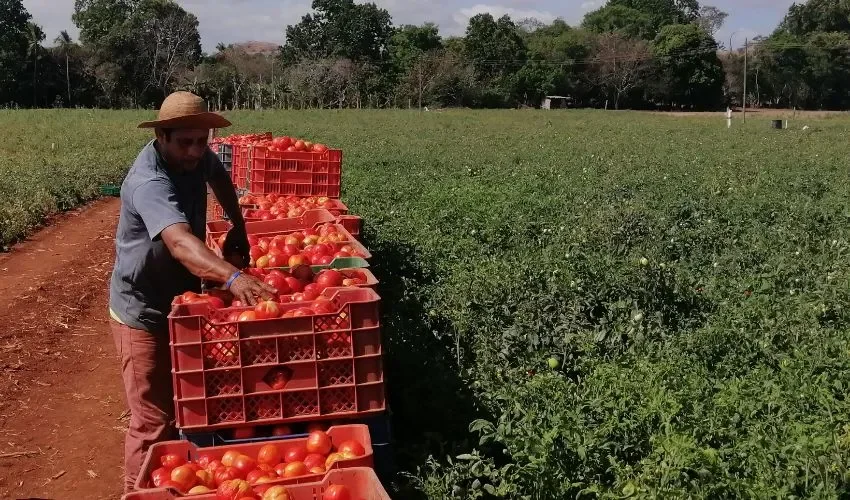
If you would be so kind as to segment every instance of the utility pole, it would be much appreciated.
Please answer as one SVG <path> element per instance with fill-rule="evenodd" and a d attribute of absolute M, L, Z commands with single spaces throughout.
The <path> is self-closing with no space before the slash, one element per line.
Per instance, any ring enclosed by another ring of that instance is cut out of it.
<path fill-rule="evenodd" d="M 746 109 L 747 105 L 746 101 L 747 95 L 747 83 L 748 61 L 748 39 L 745 39 L 745 43 L 744 47 L 745 51 L 744 64 L 743 94 L 742 102 L 743 108 L 743 121 L 746 122 Z"/>

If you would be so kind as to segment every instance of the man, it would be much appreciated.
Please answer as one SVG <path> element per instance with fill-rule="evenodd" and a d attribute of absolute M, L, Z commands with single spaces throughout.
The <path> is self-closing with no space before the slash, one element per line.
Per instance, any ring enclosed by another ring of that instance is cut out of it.
<path fill-rule="evenodd" d="M 276 290 L 247 274 L 242 274 L 232 261 L 244 267 L 248 260 L 248 242 L 243 219 L 232 182 L 220 160 L 208 147 L 209 129 L 229 127 L 230 122 L 218 114 L 208 112 L 205 101 L 189 92 L 176 92 L 167 97 L 161 107 L 157 121 L 140 123 L 139 128 L 154 128 L 156 137 L 142 149 L 122 184 L 120 217 L 116 237 L 116 258 L 110 285 L 110 325 L 121 361 L 124 385 L 131 416 L 125 442 L 125 491 L 132 488 L 147 450 L 151 444 L 174 437 L 174 408 L 167 317 L 174 297 L 186 291 L 200 291 L 202 279 L 223 284 L 240 300 L 253 305 L 259 298 L 270 299 Z M 220 258 L 204 245 L 206 225 L 207 183 L 234 225 L 226 239 L 224 253 L 227 260 Z"/>

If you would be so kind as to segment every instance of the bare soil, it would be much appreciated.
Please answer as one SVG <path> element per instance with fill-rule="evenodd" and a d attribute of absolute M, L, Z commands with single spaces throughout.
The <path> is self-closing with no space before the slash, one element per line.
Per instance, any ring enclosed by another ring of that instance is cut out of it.
<path fill-rule="evenodd" d="M 112 198 L 98 201 L 85 208 L 59 216 L 47 227 L 0 257 L 0 411 L 0 498 L 89 499 L 120 498 L 122 490 L 123 436 L 128 421 L 116 353 L 108 325 L 108 280 L 113 266 L 115 229 L 120 201 Z"/>

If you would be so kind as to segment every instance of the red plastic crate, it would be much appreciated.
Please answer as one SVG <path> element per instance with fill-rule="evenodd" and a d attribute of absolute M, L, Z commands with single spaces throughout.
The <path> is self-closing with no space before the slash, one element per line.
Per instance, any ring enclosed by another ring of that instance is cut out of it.
<path fill-rule="evenodd" d="M 134 487 L 138 490 L 156 489 L 151 480 L 152 472 L 161 466 L 161 457 L 167 454 L 176 454 L 184 457 L 189 461 L 195 460 L 202 454 L 209 456 L 213 459 L 220 460 L 227 451 L 234 450 L 256 459 L 260 449 L 267 444 L 274 444 L 283 452 L 291 446 L 306 444 L 307 437 L 301 437 L 282 440 L 274 440 L 201 448 L 187 441 L 169 441 L 152 444 L 147 453 Z M 368 426 L 361 424 L 353 424 L 330 427 L 327 432 L 335 448 L 346 440 L 353 440 L 362 444 L 366 454 L 352 459 L 340 460 L 334 463 L 331 470 L 353 467 L 374 467 L 373 451 Z M 281 478 L 269 484 L 297 484 L 317 481 L 325 475 L 311 474 L 294 478 Z"/>
<path fill-rule="evenodd" d="M 332 198 L 339 198 L 341 194 L 341 176 L 342 150 L 330 149 L 324 153 L 308 152 L 277 152 L 263 146 L 252 146 L 250 156 L 250 191 L 258 193 L 271 193 L 301 196 L 324 196 Z M 236 156 L 234 152 L 234 170 L 236 163 Z"/>
<path fill-rule="evenodd" d="M 307 483 L 285 486 L 292 500 L 322 500 L 325 492 L 330 486 L 340 484 L 348 487 L 354 500 L 391 500 L 388 494 L 372 468 L 353 467 L 332 470 L 319 482 Z M 130 493 L 123 496 L 121 500 L 172 500 L 183 497 L 169 489 L 157 489 Z M 188 498 L 200 500 L 216 500 L 217 496 L 214 492 L 208 494 L 194 495 Z M 253 487 L 256 498 L 261 498 L 260 492 L 265 490 L 267 485 Z"/>
<path fill-rule="evenodd" d="M 344 215 L 337 218 L 337 222 L 343 226 L 352 236 L 357 237 L 359 236 L 362 228 L 362 218 L 358 216 L 352 215 Z"/>
<path fill-rule="evenodd" d="M 379 314 L 379 297 L 374 290 L 367 288 L 327 288 L 321 295 L 329 300 L 335 312 L 331 314 L 228 323 L 226 319 L 233 311 L 244 311 L 252 308 L 211 309 L 206 303 L 175 306 L 169 316 L 170 341 L 177 427 L 187 430 L 212 430 L 250 424 L 262 425 L 309 421 L 322 417 L 366 416 L 384 411 L 385 401 Z M 286 370 L 290 380 L 280 391 L 272 389 L 267 379 L 274 370 Z M 281 311 L 285 312 L 309 306 L 309 302 L 281 304 Z"/>
<path fill-rule="evenodd" d="M 315 227 L 327 223 L 335 222 L 336 218 L 326 210 L 322 209 L 308 210 L 301 217 L 267 221 L 254 221 L 246 224 L 246 234 L 251 235 L 260 235 L 267 236 L 271 233 L 278 234 L 284 234 Z M 228 220 L 207 221 L 206 240 L 208 247 L 214 250 L 220 250 L 216 241 L 231 229 L 232 225 Z"/>
<path fill-rule="evenodd" d="M 292 230 L 292 225 L 297 225 L 297 221 L 289 219 L 265 221 L 246 223 L 246 229 L 249 235 L 260 237 L 272 237 L 280 235 L 286 235 L 304 229 L 305 227 L 299 227 Z M 218 242 L 222 235 L 226 234 L 226 231 L 219 230 L 223 226 L 218 223 L 224 221 L 214 221 L 208 223 L 207 238 L 207 244 L 217 255 L 221 255 L 221 249 Z M 371 253 L 350 233 L 340 224 L 336 224 L 337 232 L 345 236 L 344 243 L 350 245 L 359 253 L 362 258 L 367 260 L 372 257 Z M 334 259 L 345 261 L 348 259 Z M 349 266 L 356 266 L 356 264 L 349 264 Z M 333 261 L 330 266 L 334 265 Z"/>
<path fill-rule="evenodd" d="M 244 145 L 232 145 L 232 162 L 231 177 L 236 188 L 249 189 L 250 155 L 250 146 Z"/>

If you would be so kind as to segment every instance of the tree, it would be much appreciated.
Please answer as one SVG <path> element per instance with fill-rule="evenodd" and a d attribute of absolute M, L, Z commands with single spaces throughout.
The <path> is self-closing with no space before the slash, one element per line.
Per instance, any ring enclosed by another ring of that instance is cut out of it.
<path fill-rule="evenodd" d="M 650 39 L 654 37 L 655 29 L 652 18 L 647 14 L 636 9 L 621 5 L 610 5 L 588 13 L 584 19 L 582 25 L 585 29 L 597 33 L 618 33 L 628 38 Z"/>
<path fill-rule="evenodd" d="M 26 36 L 27 34 L 27 52 L 28 56 L 32 57 L 33 65 L 33 81 L 32 85 L 33 95 L 33 108 L 37 107 L 37 101 L 38 87 L 37 83 L 38 65 L 38 59 L 41 54 L 42 49 L 41 42 L 45 40 L 45 35 L 40 26 L 32 22 L 28 22 Z"/>
<path fill-rule="evenodd" d="M 795 36 L 804 36 L 816 32 L 850 32 L 850 3 L 846 0 L 809 0 L 808 2 L 797 4 L 793 3 L 777 30 L 783 31 Z"/>
<path fill-rule="evenodd" d="M 75 0 L 75 6 L 72 20 L 80 30 L 80 40 L 85 44 L 102 44 L 106 39 L 115 34 L 115 28 L 128 19 L 130 15 L 137 6 L 140 0 Z"/>
<path fill-rule="evenodd" d="M 70 66 L 69 64 L 70 54 L 74 47 L 74 43 L 67 31 L 63 29 L 54 41 L 56 45 L 56 51 L 60 56 L 64 56 L 65 62 L 65 70 L 67 91 L 68 105 L 72 105 L 70 81 Z"/>
<path fill-rule="evenodd" d="M 28 23 L 31 17 L 20 0 L 0 0 L 0 105 L 14 101 L 18 98 L 19 83 L 19 77 L 23 71 L 21 62 L 27 60 L 28 54 Z"/>
<path fill-rule="evenodd" d="M 313 0 L 312 7 L 315 13 L 303 16 L 301 22 L 286 28 L 286 43 L 283 48 L 282 53 L 285 63 L 290 64 L 306 59 L 327 58 L 347 58 L 357 62 L 367 61 L 375 63 L 383 60 L 392 34 L 391 17 L 385 9 L 380 9 L 374 3 L 357 4 L 352 0 Z"/>
<path fill-rule="evenodd" d="M 126 23 L 123 31 L 133 34 L 134 54 L 136 58 L 135 71 L 135 81 L 141 85 L 142 95 L 149 89 L 155 89 L 163 99 L 173 87 L 179 73 L 190 69 L 200 62 L 201 49 L 197 18 L 171 0 L 141 0 Z"/>
<path fill-rule="evenodd" d="M 584 30 L 570 28 L 563 20 L 556 20 L 551 24 L 540 28 L 525 37 L 529 61 L 520 71 L 518 84 L 523 95 L 530 94 L 527 102 L 537 104 L 540 96 L 550 92 L 561 95 L 569 95 L 578 101 L 586 92 L 586 88 L 584 75 L 585 67 L 581 62 L 587 60 L 591 53 L 592 35 Z"/>
<path fill-rule="evenodd" d="M 814 33 L 807 40 L 805 49 L 806 61 L 803 77 L 811 90 L 809 97 L 811 106 L 829 109 L 846 109 L 850 103 L 850 89 L 847 84 L 850 79 L 850 37 L 848 33 L 834 32 Z"/>
<path fill-rule="evenodd" d="M 405 72 L 426 53 L 442 48 L 442 41 L 437 26 L 432 23 L 427 23 L 421 26 L 405 25 L 395 31 L 389 42 L 389 55 L 396 68 Z"/>
<path fill-rule="evenodd" d="M 481 80 L 501 76 L 508 72 L 521 67 L 525 59 L 525 48 L 524 43 L 517 30 L 516 26 L 506 14 L 497 21 L 488 13 L 476 15 L 469 20 L 464 41 L 464 52 L 475 68 L 478 76 Z"/>
<path fill-rule="evenodd" d="M 605 7 L 616 6 L 621 6 L 636 10 L 649 17 L 651 29 L 649 34 L 649 38 L 654 37 L 660 30 L 664 26 L 671 24 L 683 24 L 692 22 L 696 20 L 699 12 L 699 4 L 697 0 L 610 0 Z"/>
<path fill-rule="evenodd" d="M 724 77 L 722 66 L 717 56 L 717 41 L 696 24 L 667 25 L 662 28 L 653 45 L 654 54 L 658 62 L 659 70 L 659 81 L 664 82 L 663 91 L 660 96 L 664 102 L 701 108 L 710 108 L 718 106 L 721 100 Z"/>
<path fill-rule="evenodd" d="M 621 98 L 629 92 L 643 84 L 651 68 L 652 56 L 649 44 L 642 40 L 628 38 L 616 33 L 600 34 L 595 43 L 588 76 L 591 81 L 602 88 L 607 97 L 614 96 L 614 109 L 619 109 Z"/>
<path fill-rule="evenodd" d="M 698 25 L 711 36 L 714 36 L 724 23 L 729 14 L 713 6 L 704 5 L 700 8 L 696 23 Z"/>

